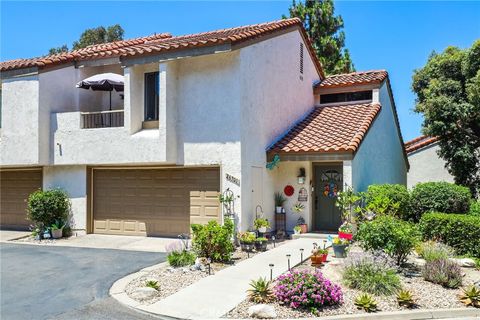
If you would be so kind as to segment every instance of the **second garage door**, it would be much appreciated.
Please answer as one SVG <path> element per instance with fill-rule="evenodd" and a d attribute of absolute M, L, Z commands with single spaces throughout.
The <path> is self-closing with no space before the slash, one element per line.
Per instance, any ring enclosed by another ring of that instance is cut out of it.
<path fill-rule="evenodd" d="M 220 221 L 220 208 L 218 197 L 220 183 L 219 168 L 180 168 L 158 169 L 99 169 L 92 170 L 93 190 L 93 233 L 109 234 L 160 236 L 176 236 L 182 233 L 189 233 L 191 223 L 205 223 L 210 220 Z"/>
<path fill-rule="evenodd" d="M 6 229 L 10 229 L 27 230 L 31 222 L 27 218 L 27 212 L 26 214 L 27 204 L 26 200 L 31 193 L 42 188 L 42 169 L 28 169 L 26 170 L 0 170 L 0 227 Z"/>

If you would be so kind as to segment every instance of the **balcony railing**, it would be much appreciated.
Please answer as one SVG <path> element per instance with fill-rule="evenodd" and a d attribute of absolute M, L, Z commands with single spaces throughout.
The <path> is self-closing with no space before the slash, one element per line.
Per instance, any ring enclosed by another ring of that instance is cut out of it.
<path fill-rule="evenodd" d="M 99 128 L 120 127 L 124 127 L 124 110 L 110 110 L 112 111 L 90 112 L 81 112 L 82 129 Z"/>

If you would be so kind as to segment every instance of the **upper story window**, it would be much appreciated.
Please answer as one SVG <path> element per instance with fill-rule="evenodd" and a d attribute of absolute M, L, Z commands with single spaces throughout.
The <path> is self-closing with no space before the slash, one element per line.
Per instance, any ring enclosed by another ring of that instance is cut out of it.
<path fill-rule="evenodd" d="M 369 90 L 367 91 L 349 92 L 329 94 L 324 94 L 320 95 L 320 102 L 321 104 L 330 103 L 337 103 L 354 101 L 358 101 L 371 100 L 372 98 L 372 92 L 373 91 Z"/>
<path fill-rule="evenodd" d="M 159 72 L 151 72 L 149 73 L 145 73 L 145 94 L 144 105 L 145 103 L 144 110 L 144 121 L 157 121 L 159 118 Z"/>

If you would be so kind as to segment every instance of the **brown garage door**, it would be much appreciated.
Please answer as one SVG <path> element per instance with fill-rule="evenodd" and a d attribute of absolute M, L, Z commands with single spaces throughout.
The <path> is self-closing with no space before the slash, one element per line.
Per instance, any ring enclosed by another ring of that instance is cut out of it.
<path fill-rule="evenodd" d="M 30 193 L 42 188 L 42 173 L 41 169 L 33 169 L 31 170 L 4 170 L 0 171 L 0 224 L 2 229 L 12 229 L 27 230 L 31 222 L 26 219 L 26 211 L 27 205 L 26 200 Z"/>
<path fill-rule="evenodd" d="M 93 169 L 93 233 L 131 235 L 176 236 L 182 233 L 189 233 L 191 223 L 204 223 L 210 220 L 220 220 L 220 209 L 218 197 L 220 179 L 218 168 L 171 168 L 167 169 Z"/>

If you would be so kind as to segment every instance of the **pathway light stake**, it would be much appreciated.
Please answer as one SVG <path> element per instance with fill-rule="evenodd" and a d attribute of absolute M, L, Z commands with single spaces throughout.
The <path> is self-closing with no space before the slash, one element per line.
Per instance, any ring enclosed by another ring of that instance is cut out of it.
<path fill-rule="evenodd" d="M 207 259 L 208 269 L 208 274 L 211 275 L 211 259 L 209 259 L 211 258 Z"/>
<path fill-rule="evenodd" d="M 277 237 L 273 236 L 272 237 L 274 248 L 276 247 L 276 241 L 275 243 L 276 238 Z"/>
<path fill-rule="evenodd" d="M 301 259 L 301 263 L 303 263 L 303 253 L 304 249 L 302 248 L 300 248 Z"/>
<path fill-rule="evenodd" d="M 273 270 L 274 264 L 269 264 L 270 270 L 270 281 L 274 280 L 273 279 Z"/>
<path fill-rule="evenodd" d="M 291 254 L 287 254 L 286 256 L 288 261 L 288 270 L 289 272 L 291 268 L 290 267 L 290 260 Z"/>

